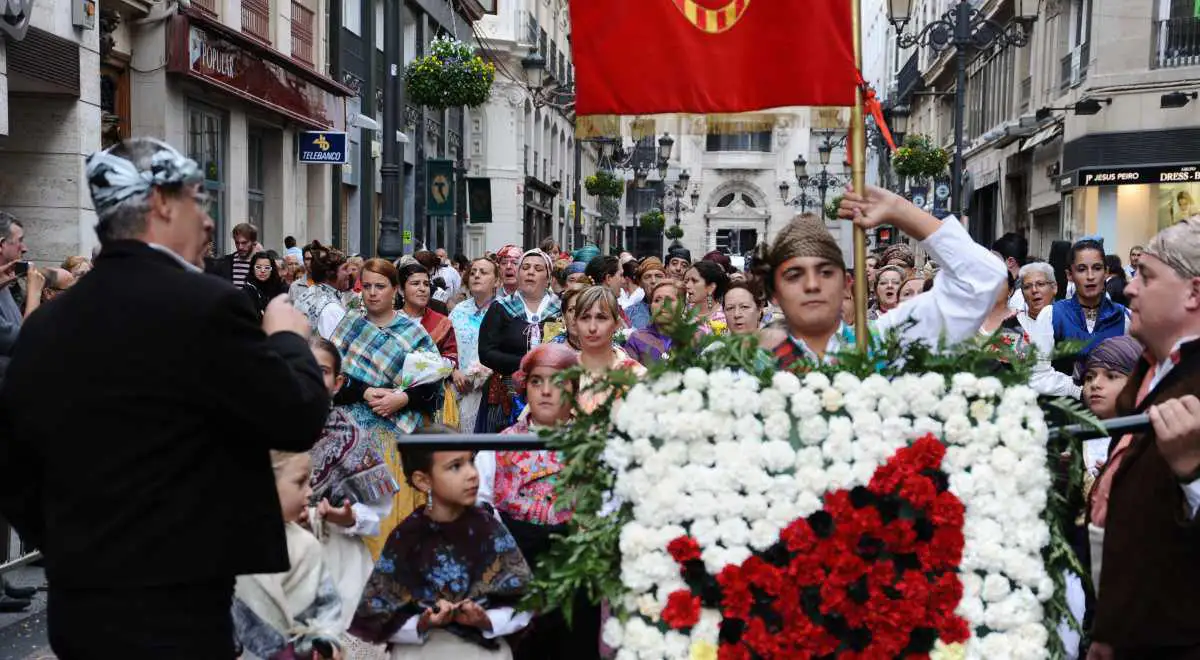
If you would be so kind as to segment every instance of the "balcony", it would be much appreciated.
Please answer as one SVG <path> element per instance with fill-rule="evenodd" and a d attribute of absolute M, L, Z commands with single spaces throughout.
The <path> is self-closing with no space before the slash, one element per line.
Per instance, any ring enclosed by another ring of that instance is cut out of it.
<path fill-rule="evenodd" d="M 204 13 L 214 18 L 218 17 L 218 4 L 217 0 L 194 0 L 193 5 Z"/>
<path fill-rule="evenodd" d="M 269 45 L 271 41 L 270 32 L 270 5 L 269 0 L 241 0 L 241 19 L 243 32 Z"/>
<path fill-rule="evenodd" d="M 294 58 L 310 66 L 314 64 L 313 54 L 314 44 L 314 12 L 299 2 L 293 0 L 291 4 L 291 53 Z"/>
<path fill-rule="evenodd" d="M 1153 64 L 1154 68 L 1173 68 L 1200 65 L 1200 18 L 1192 17 L 1176 17 L 1164 20 L 1156 21 L 1154 43 Z"/>
<path fill-rule="evenodd" d="M 1084 43 L 1075 47 L 1061 59 L 1060 82 L 1059 93 L 1064 93 L 1070 88 L 1078 85 L 1086 79 L 1090 54 L 1090 47 L 1088 43 Z"/>

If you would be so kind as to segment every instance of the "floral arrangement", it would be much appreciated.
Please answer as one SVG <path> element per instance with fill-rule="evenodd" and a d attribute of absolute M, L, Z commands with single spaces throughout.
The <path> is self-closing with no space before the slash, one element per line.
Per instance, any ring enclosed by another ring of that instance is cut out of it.
<path fill-rule="evenodd" d="M 479 57 L 471 46 L 453 38 L 444 36 L 433 39 L 430 54 L 416 59 L 409 63 L 405 72 L 406 92 L 409 100 L 416 104 L 438 109 L 461 106 L 476 107 L 487 102 L 495 77 L 495 66 Z"/>
<path fill-rule="evenodd" d="M 892 158 L 893 169 L 897 175 L 922 179 L 935 177 L 943 174 L 950 161 L 950 155 L 946 150 L 934 144 L 931 138 L 925 135 L 917 134 L 906 137 L 904 145 L 897 149 Z"/>
<path fill-rule="evenodd" d="M 640 227 L 644 230 L 652 232 L 661 232 L 664 228 L 666 221 L 664 213 L 658 209 L 652 209 L 641 214 L 639 218 Z"/>
<path fill-rule="evenodd" d="M 615 176 L 612 172 L 602 170 L 585 178 L 584 185 L 588 194 L 594 196 L 619 198 L 624 194 L 625 186 L 624 180 Z"/>
<path fill-rule="evenodd" d="M 665 230 L 664 233 L 665 237 L 670 240 L 680 240 L 684 235 L 684 230 L 678 225 L 672 225 Z"/>
<path fill-rule="evenodd" d="M 602 386 L 628 392 L 618 407 L 603 406 L 548 437 L 566 461 L 560 482 L 576 508 L 570 535 L 559 538 L 537 568 L 532 607 L 565 604 L 577 588 L 610 602 L 614 615 L 604 625 L 604 640 L 622 660 L 677 658 L 703 660 L 841 657 L 1065 658 L 1056 626 L 1069 619 L 1065 594 L 1066 571 L 1082 572 L 1058 524 L 1067 516 L 1050 472 L 1064 447 L 1048 439 L 1047 416 L 1027 382 L 1030 357 L 998 360 L 994 341 L 939 353 L 892 337 L 878 341 L 868 354 L 848 350 L 831 366 L 810 365 L 808 373 L 781 372 L 753 340 L 708 335 L 694 351 L 674 351 L 640 378 L 614 372 Z M 669 331 L 684 345 L 696 325 L 677 320 Z"/>

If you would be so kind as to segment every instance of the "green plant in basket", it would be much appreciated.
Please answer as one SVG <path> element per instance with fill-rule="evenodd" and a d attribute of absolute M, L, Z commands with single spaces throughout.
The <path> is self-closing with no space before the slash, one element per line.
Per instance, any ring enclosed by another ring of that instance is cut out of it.
<path fill-rule="evenodd" d="M 655 232 L 661 232 L 665 225 L 665 216 L 661 210 L 657 209 L 651 209 L 640 216 L 639 221 L 640 227 L 644 230 Z"/>
<path fill-rule="evenodd" d="M 929 178 L 941 175 L 949 164 L 950 157 L 948 152 L 935 144 L 929 136 L 917 134 L 907 137 L 903 146 L 898 149 L 892 158 L 893 169 L 898 175 L 916 178 Z"/>
<path fill-rule="evenodd" d="M 835 197 L 825 205 L 824 211 L 825 217 L 830 220 L 838 220 L 838 211 L 843 198 L 844 196 L 840 195 Z"/>
<path fill-rule="evenodd" d="M 664 233 L 666 238 L 672 240 L 678 240 L 682 238 L 685 233 L 679 225 L 672 225 L 666 229 Z"/>
<path fill-rule="evenodd" d="M 601 171 L 586 178 L 584 184 L 588 194 L 595 196 L 620 198 L 624 192 L 625 184 L 623 180 L 617 177 L 613 173 L 606 171 Z"/>
<path fill-rule="evenodd" d="M 413 60 L 406 68 L 405 76 L 407 97 L 413 103 L 437 109 L 460 106 L 477 107 L 488 101 L 495 78 L 495 67 L 476 54 L 473 47 L 451 37 L 439 37 L 433 41 L 430 54 Z"/>

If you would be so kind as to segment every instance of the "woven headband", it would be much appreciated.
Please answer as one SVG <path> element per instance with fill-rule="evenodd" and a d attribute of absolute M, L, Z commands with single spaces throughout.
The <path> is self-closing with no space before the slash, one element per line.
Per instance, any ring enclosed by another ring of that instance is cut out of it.
<path fill-rule="evenodd" d="M 157 140 L 144 139 L 158 148 L 152 156 L 149 169 L 140 172 L 130 160 L 112 153 L 113 148 L 95 153 L 88 157 L 86 165 L 86 174 L 97 216 L 103 217 L 116 206 L 131 198 L 147 196 L 154 186 L 178 186 L 203 182 L 203 175 L 196 162 L 184 156 L 168 144 Z"/>

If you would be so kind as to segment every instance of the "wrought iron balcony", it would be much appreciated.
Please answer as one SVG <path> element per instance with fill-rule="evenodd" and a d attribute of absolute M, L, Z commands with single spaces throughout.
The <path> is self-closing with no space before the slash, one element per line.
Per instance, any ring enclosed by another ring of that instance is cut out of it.
<path fill-rule="evenodd" d="M 1200 18 L 1188 16 L 1186 17 L 1177 17 L 1156 21 L 1155 28 L 1153 63 L 1156 68 L 1173 68 L 1200 65 Z"/>

